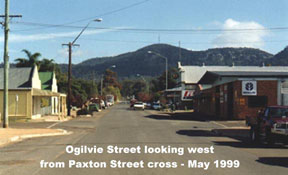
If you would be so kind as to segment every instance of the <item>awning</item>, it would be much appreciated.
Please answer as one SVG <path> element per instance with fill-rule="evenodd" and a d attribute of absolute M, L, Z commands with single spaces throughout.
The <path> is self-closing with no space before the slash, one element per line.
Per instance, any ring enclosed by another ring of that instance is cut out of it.
<path fill-rule="evenodd" d="M 32 91 L 32 96 L 45 96 L 49 97 L 54 96 L 61 96 L 61 94 L 59 93 L 54 92 L 46 90 L 37 89 L 33 88 Z"/>

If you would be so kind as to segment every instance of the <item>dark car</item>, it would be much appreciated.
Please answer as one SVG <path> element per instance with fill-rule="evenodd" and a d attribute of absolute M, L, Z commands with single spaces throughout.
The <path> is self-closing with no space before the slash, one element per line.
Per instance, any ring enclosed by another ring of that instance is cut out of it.
<path fill-rule="evenodd" d="M 246 117 L 246 121 L 247 125 L 251 126 L 250 133 L 250 137 L 252 142 L 258 142 L 263 141 L 272 144 L 275 142 L 284 142 L 286 145 L 288 141 L 288 106 L 270 106 L 264 109 L 265 110 L 259 111 L 258 117 Z"/>
<path fill-rule="evenodd" d="M 99 104 L 95 103 L 91 103 L 93 104 L 89 104 L 88 109 L 89 113 L 91 113 L 92 114 L 95 110 L 95 112 L 99 112 L 100 110 Z"/>

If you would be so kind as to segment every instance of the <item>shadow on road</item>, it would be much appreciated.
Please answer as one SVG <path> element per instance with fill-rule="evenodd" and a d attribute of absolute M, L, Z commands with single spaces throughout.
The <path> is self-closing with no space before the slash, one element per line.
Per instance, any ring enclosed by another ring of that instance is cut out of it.
<path fill-rule="evenodd" d="M 155 115 L 144 116 L 147 118 L 159 120 L 180 120 L 195 121 L 199 121 L 203 122 L 212 120 L 212 118 L 208 116 L 200 115 L 194 112 L 188 112 L 184 113 L 167 113 Z"/>
<path fill-rule="evenodd" d="M 275 166 L 279 166 L 288 168 L 288 157 L 259 157 L 259 159 L 255 161 L 257 161 L 257 162 L 269 165 Z"/>
<path fill-rule="evenodd" d="M 182 135 L 193 137 L 220 137 L 217 134 L 212 132 L 208 130 L 180 130 L 176 132 L 177 134 Z"/>

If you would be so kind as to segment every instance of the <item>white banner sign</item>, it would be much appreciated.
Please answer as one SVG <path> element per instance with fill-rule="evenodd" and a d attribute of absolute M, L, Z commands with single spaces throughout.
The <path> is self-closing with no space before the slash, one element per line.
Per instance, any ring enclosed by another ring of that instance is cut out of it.
<path fill-rule="evenodd" d="M 242 95 L 245 96 L 256 96 L 257 94 L 257 81 L 242 81 Z"/>

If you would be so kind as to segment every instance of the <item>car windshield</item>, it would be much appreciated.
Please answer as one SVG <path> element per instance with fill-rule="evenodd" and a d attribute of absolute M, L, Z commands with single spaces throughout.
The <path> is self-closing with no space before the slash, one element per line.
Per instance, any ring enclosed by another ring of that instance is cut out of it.
<path fill-rule="evenodd" d="M 144 103 L 142 103 L 137 102 L 137 103 L 134 104 L 138 105 L 142 105 Z"/>
<path fill-rule="evenodd" d="M 273 117 L 277 117 L 286 116 L 288 113 L 288 108 L 270 108 L 270 116 Z"/>

